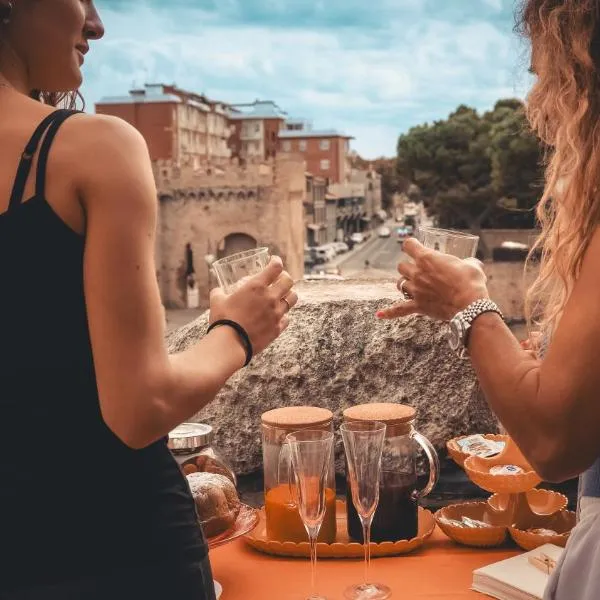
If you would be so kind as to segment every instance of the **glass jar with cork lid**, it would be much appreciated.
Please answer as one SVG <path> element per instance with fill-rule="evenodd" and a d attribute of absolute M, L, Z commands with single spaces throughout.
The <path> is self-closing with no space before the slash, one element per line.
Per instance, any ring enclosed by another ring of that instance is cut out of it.
<path fill-rule="evenodd" d="M 377 543 L 388 541 L 393 542 L 416 537 L 418 532 L 418 501 L 430 493 L 438 480 L 440 471 L 439 458 L 432 444 L 414 428 L 416 410 L 409 406 L 392 403 L 375 403 L 354 406 L 347 409 L 342 413 L 344 422 L 376 421 L 386 423 L 386 435 L 382 454 L 379 497 L 379 503 L 374 515 L 371 531 L 371 540 Z M 347 519 L 348 533 L 351 538 L 362 543 L 363 539 L 362 525 L 353 505 L 348 482 L 347 489 Z M 424 451 L 429 463 L 430 473 L 428 483 L 423 490 L 418 490 L 417 473 L 417 454 L 419 447 Z"/>
<path fill-rule="evenodd" d="M 265 500 L 265 508 L 267 532 L 269 539 L 299 543 L 308 541 L 308 537 L 298 511 L 295 499 L 295 482 L 289 446 L 286 440 L 288 434 L 301 430 L 320 430 L 333 432 L 333 412 L 323 408 L 306 406 L 295 406 L 275 409 L 264 413 L 261 418 Z M 326 508 L 324 520 L 317 541 L 327 543 L 334 543 L 336 534 L 336 514 L 335 505 L 336 499 L 334 453 L 332 448 L 326 480 L 326 489 L 325 496 Z"/>
<path fill-rule="evenodd" d="M 184 474 L 188 475 L 196 472 L 204 472 L 220 474 L 226 476 L 236 485 L 236 476 L 228 462 L 213 444 L 214 434 L 213 428 L 209 425 L 201 423 L 183 423 L 170 432 L 168 446 Z"/>

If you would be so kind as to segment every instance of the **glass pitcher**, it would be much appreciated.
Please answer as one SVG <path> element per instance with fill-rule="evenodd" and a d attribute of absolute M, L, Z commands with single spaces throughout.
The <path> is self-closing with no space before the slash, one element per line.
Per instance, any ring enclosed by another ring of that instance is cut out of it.
<path fill-rule="evenodd" d="M 388 541 L 392 542 L 416 537 L 418 533 L 418 501 L 430 493 L 439 479 L 440 467 L 438 455 L 430 442 L 414 429 L 416 411 L 412 407 L 391 403 L 375 403 L 354 406 L 345 410 L 343 414 L 344 421 L 377 421 L 385 423 L 387 427 L 382 456 L 379 501 L 373 520 L 371 531 L 371 540 L 377 543 Z M 347 484 L 347 525 L 350 538 L 362 543 L 363 539 L 362 527 L 352 501 Z M 429 481 L 423 490 L 418 490 L 417 483 L 416 454 L 420 446 L 428 458 L 430 469 Z"/>
<path fill-rule="evenodd" d="M 268 538 L 276 541 L 307 542 L 308 536 L 299 514 L 296 502 L 295 480 L 291 463 L 291 453 L 285 437 L 290 433 L 305 429 L 325 430 L 333 432 L 333 415 L 331 411 L 322 408 L 301 406 L 303 407 L 285 407 L 269 411 L 263 414 L 261 418 L 264 477 L 266 524 Z M 318 538 L 318 542 L 334 543 L 336 535 L 336 514 L 335 505 L 336 499 L 334 453 L 332 448 L 326 480 L 326 508 L 325 517 Z"/>

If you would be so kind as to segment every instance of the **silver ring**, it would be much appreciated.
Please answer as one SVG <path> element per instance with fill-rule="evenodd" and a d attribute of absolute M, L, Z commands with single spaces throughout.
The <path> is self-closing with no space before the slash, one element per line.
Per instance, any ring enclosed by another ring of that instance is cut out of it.
<path fill-rule="evenodd" d="M 291 310 L 291 306 L 287 299 L 288 298 L 283 297 L 282 299 L 281 297 L 281 301 L 285 303 L 287 307 L 287 311 L 285 312 L 289 312 Z"/>
<path fill-rule="evenodd" d="M 404 285 L 409 281 L 406 279 L 402 279 L 399 286 L 399 290 L 404 301 L 409 301 L 413 299 L 411 295 L 406 291 L 404 289 Z"/>

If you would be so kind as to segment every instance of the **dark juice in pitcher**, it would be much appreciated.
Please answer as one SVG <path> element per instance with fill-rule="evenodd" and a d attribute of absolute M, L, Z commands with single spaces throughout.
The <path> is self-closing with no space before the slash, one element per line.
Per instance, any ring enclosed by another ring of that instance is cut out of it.
<path fill-rule="evenodd" d="M 373 520 L 371 530 L 371 541 L 378 543 L 386 541 L 394 542 L 400 540 L 411 539 L 417 536 L 418 530 L 418 502 L 416 493 L 417 483 L 415 476 L 394 472 L 382 471 L 380 480 L 379 501 Z M 363 538 L 362 526 L 356 510 L 353 504 L 349 479 L 347 485 L 347 519 L 348 533 L 352 540 L 362 543 Z"/>

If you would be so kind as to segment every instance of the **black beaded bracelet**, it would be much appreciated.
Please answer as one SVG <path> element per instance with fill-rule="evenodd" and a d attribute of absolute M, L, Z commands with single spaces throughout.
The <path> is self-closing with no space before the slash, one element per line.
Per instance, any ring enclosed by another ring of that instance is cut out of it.
<path fill-rule="evenodd" d="M 245 329 L 235 321 L 226 319 L 222 319 L 214 322 L 208 327 L 207 334 L 211 332 L 214 329 L 221 326 L 228 326 L 234 329 L 239 336 L 245 349 L 246 355 L 246 360 L 244 367 L 248 366 L 253 357 L 253 348 L 249 337 Z"/>

